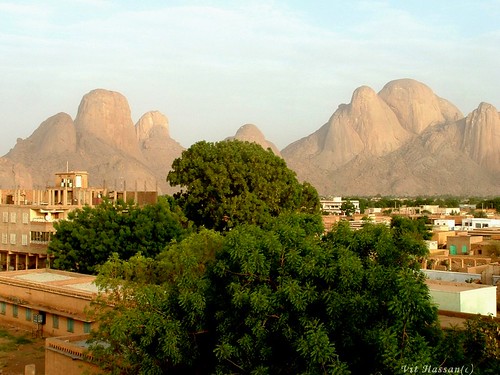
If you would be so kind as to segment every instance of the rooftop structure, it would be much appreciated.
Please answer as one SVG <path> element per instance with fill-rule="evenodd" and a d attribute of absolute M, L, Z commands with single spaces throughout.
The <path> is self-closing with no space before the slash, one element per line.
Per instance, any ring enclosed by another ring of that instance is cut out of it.
<path fill-rule="evenodd" d="M 437 304 L 440 310 L 454 311 L 456 312 L 496 316 L 497 312 L 496 294 L 497 290 L 497 286 L 483 285 L 472 283 L 461 283 L 427 279 L 426 283 L 429 288 L 429 292 L 433 301 Z"/>

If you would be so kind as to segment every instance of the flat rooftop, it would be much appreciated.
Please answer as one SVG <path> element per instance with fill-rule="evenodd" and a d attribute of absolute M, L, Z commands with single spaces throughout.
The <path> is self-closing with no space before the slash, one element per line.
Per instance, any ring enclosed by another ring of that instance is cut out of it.
<path fill-rule="evenodd" d="M 49 269 L 45 268 L 46 269 L 36 269 L 0 272 L 0 280 L 7 280 L 16 281 L 22 283 L 38 284 L 42 287 L 50 286 L 72 290 L 76 290 L 89 293 L 97 293 L 98 289 L 94 282 L 96 277 L 95 276 L 63 271 Z"/>
<path fill-rule="evenodd" d="M 468 283 L 454 282 L 438 280 L 426 279 L 426 283 L 430 290 L 452 292 L 460 292 L 473 290 L 483 288 L 496 288 L 496 286 L 478 284 L 474 283 Z"/>

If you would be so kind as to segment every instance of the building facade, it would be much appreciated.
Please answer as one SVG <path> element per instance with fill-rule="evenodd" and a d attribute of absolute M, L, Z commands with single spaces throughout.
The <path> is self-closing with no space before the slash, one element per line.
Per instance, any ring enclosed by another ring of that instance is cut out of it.
<path fill-rule="evenodd" d="M 50 265 L 50 261 L 47 257 L 47 250 L 50 239 L 55 234 L 54 223 L 59 220 L 67 218 L 70 211 L 85 206 L 94 206 L 100 204 L 105 198 L 114 201 L 122 200 L 127 202 L 131 201 L 141 205 L 157 202 L 157 191 L 151 191 L 126 190 L 118 191 L 104 187 L 94 188 L 88 186 L 88 174 L 84 171 L 69 171 L 55 174 L 54 185 L 42 190 L 28 190 L 24 189 L 0 190 L 0 271 L 44 268 Z"/>
<path fill-rule="evenodd" d="M 343 200 L 342 197 L 335 197 L 331 199 L 321 199 L 320 202 L 322 211 L 328 214 L 335 215 L 340 215 L 344 214 L 342 208 L 342 204 L 350 202 L 354 207 L 354 214 L 360 214 L 360 207 L 359 200 Z"/>
<path fill-rule="evenodd" d="M 36 269 L 5 272 L 0 273 L 0 322 L 16 326 L 33 332 L 38 337 L 88 334 L 92 327 L 92 322 L 88 319 L 85 311 L 91 301 L 97 294 L 98 290 L 94 283 L 95 276 L 48 269 Z"/>

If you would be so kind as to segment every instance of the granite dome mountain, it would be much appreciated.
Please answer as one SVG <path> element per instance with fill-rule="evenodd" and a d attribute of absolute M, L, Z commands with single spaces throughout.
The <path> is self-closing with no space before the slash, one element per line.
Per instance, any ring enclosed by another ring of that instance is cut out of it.
<path fill-rule="evenodd" d="M 403 79 L 388 82 L 378 94 L 368 87 L 361 87 L 355 90 L 350 103 L 340 105 L 328 121 L 314 133 L 293 143 L 281 151 L 288 164 L 301 178 L 310 181 L 322 194 L 363 195 L 437 195 L 441 194 L 464 195 L 497 195 L 500 181 L 500 115 L 492 105 L 484 103 L 466 117 L 451 103 L 433 93 L 431 89 L 422 83 L 409 79 Z"/>
<path fill-rule="evenodd" d="M 272 142 L 266 139 L 256 125 L 248 124 L 240 127 L 232 138 L 255 142 L 283 157 L 300 179 L 310 181 L 323 195 L 429 195 L 442 194 L 465 195 L 497 195 L 500 182 L 500 114 L 492 104 L 482 103 L 471 113 L 465 116 L 450 102 L 438 96 L 424 84 L 408 78 L 388 82 L 377 94 L 371 87 L 363 86 L 356 89 L 349 104 L 341 104 L 326 123 L 313 133 L 287 146 L 280 152 Z M 116 92 L 98 89 L 83 96 L 75 120 L 63 112 L 48 118 L 26 139 L 19 139 L 14 147 L 0 159 L 0 188 L 25 187 L 43 187 L 51 183 L 54 172 L 65 170 L 67 164 L 74 170 L 88 170 L 91 185 L 133 189 L 157 189 L 164 194 L 175 191 L 166 182 L 166 176 L 174 158 L 179 157 L 184 148 L 170 136 L 168 117 L 157 111 L 147 112 L 134 124 L 126 97 Z"/>

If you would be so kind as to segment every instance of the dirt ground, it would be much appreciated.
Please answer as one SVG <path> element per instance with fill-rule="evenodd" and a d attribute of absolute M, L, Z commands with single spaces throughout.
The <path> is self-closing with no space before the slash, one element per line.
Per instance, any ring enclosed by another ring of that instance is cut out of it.
<path fill-rule="evenodd" d="M 31 364 L 36 364 L 36 375 L 44 375 L 45 361 L 45 339 L 41 338 L 33 338 L 31 332 L 13 327 L 13 326 L 0 325 L 0 375 L 24 375 L 25 366 Z"/>

